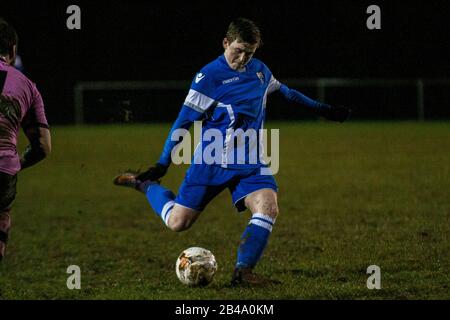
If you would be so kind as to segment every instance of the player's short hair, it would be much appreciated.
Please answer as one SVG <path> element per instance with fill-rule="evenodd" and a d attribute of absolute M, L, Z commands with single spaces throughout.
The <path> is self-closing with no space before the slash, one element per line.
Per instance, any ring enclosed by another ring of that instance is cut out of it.
<path fill-rule="evenodd" d="M 260 30 L 258 26 L 251 20 L 244 18 L 240 17 L 232 21 L 229 25 L 226 35 L 227 40 L 233 43 L 237 38 L 238 42 L 245 42 L 251 44 L 258 44 L 260 47 L 262 44 L 262 38 Z"/>
<path fill-rule="evenodd" d="M 15 30 L 12 25 L 11 25 L 5 20 L 0 17 L 0 55 L 6 55 L 11 53 L 14 45 L 16 45 L 17 47 L 18 41 L 18 36 Z"/>

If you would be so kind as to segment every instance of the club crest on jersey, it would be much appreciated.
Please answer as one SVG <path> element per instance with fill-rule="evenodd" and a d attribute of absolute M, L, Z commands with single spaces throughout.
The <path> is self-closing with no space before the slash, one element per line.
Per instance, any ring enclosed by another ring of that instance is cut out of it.
<path fill-rule="evenodd" d="M 261 81 L 261 85 L 265 84 L 264 83 L 264 74 L 261 72 L 257 72 L 256 74 L 260 80 Z"/>

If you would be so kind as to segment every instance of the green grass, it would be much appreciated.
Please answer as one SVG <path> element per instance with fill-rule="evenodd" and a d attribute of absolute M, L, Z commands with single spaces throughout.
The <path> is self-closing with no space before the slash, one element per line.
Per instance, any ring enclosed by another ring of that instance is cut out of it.
<path fill-rule="evenodd" d="M 52 128 L 53 152 L 48 160 L 19 174 L 18 193 L 12 214 L 13 224 L 7 255 L 0 267 L 0 298 L 5 299 L 450 299 L 450 276 L 450 124 L 446 122 L 420 123 L 411 122 L 347 123 L 343 125 L 326 122 L 293 123 L 268 123 L 269 127 L 280 128 L 280 172 L 275 176 L 280 187 L 279 196 L 280 213 L 269 244 L 255 271 L 283 282 L 272 288 L 227 288 L 233 267 L 238 240 L 250 217 L 249 212 L 239 214 L 233 209 L 228 191 L 220 194 L 209 206 L 190 230 L 180 233 L 169 231 L 152 211 L 145 198 L 140 193 L 111 185 L 112 177 L 122 169 L 148 166 L 157 160 L 170 124 L 76 127 L 56 127 Z M 213 284 L 203 289 L 184 287 L 176 278 L 174 264 L 179 253 L 188 246 L 201 246 L 210 249 L 218 259 L 219 269 Z M 381 268 L 381 290 L 368 290 L 366 268 L 373 263 Z M 187 167 L 172 166 L 163 183 L 176 192 Z M 67 290 L 67 267 L 73 264 L 81 267 L 81 290 Z"/>

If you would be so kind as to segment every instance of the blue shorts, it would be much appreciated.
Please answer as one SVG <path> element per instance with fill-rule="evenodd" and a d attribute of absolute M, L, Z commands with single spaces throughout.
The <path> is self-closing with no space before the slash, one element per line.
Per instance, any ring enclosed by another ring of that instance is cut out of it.
<path fill-rule="evenodd" d="M 267 188 L 272 189 L 276 192 L 279 190 L 273 175 L 260 175 L 261 168 L 243 169 L 229 169 L 214 165 L 208 165 L 202 164 L 200 165 L 192 164 L 187 171 L 183 182 L 179 189 L 175 202 L 183 206 L 199 211 L 203 211 L 207 204 L 215 197 L 227 187 L 232 195 L 232 202 L 239 212 L 244 211 L 246 208 L 244 201 L 246 196 L 251 193 L 258 190 Z"/>

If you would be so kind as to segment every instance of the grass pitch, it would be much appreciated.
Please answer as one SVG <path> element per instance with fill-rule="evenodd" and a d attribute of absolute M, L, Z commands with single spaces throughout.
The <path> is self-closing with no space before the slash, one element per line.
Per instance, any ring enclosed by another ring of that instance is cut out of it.
<path fill-rule="evenodd" d="M 112 177 L 121 170 L 148 166 L 157 160 L 170 124 L 75 127 L 56 127 L 52 129 L 53 153 L 46 161 L 19 174 L 17 199 L 12 213 L 13 227 L 6 257 L 0 266 L 0 298 L 5 299 L 450 299 L 450 126 L 448 122 L 417 123 L 413 122 L 365 123 L 350 122 L 342 125 L 329 122 L 293 123 L 269 123 L 267 127 L 280 129 L 280 170 L 276 177 L 280 189 L 279 196 L 280 214 L 266 250 L 255 271 L 282 281 L 282 285 L 266 288 L 227 288 L 233 267 L 239 238 L 249 220 L 250 213 L 237 214 L 233 208 L 227 191 L 218 196 L 209 206 L 191 229 L 182 233 L 175 233 L 167 229 L 153 212 L 142 194 L 112 185 Z M 205 288 L 189 288 L 182 285 L 175 276 L 174 264 L 179 253 L 189 246 L 200 246 L 210 249 L 218 260 L 219 270 L 213 283 Z M 187 166 L 172 167 L 162 183 L 176 192 Z M 81 290 L 69 290 L 66 286 L 68 265 L 78 265 L 81 269 Z M 366 268 L 377 264 L 381 269 L 381 290 L 368 290 Z M 21 151 L 26 139 L 21 136 Z"/>

